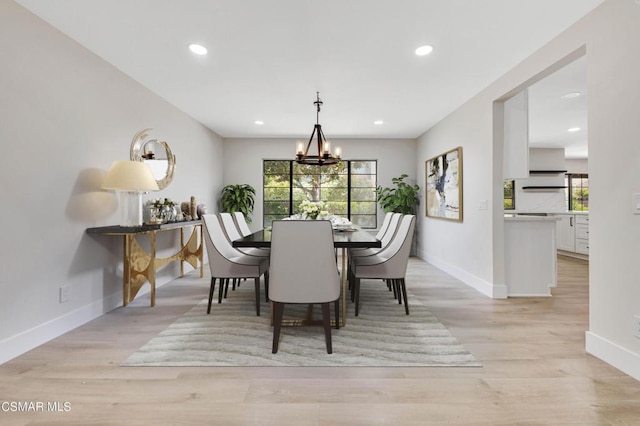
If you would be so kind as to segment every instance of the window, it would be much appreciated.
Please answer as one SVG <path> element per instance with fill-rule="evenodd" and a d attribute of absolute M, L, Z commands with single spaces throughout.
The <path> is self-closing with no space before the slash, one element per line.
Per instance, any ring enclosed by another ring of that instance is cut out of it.
<path fill-rule="evenodd" d="M 566 184 L 568 188 L 567 194 L 568 204 L 568 209 L 575 211 L 589 211 L 589 191 L 588 174 L 575 174 L 571 173 L 566 175 Z"/>
<path fill-rule="evenodd" d="M 351 222 L 364 228 L 377 228 L 377 207 L 376 196 L 377 174 L 377 161 L 363 161 L 345 160 L 333 165 L 319 167 L 299 164 L 292 160 L 263 160 L 263 224 L 268 227 L 273 220 L 285 218 L 298 212 L 298 206 L 304 200 L 326 202 L 330 213 L 348 218 Z"/>
<path fill-rule="evenodd" d="M 515 210 L 515 180 L 508 180 L 504 182 L 504 210 Z"/>

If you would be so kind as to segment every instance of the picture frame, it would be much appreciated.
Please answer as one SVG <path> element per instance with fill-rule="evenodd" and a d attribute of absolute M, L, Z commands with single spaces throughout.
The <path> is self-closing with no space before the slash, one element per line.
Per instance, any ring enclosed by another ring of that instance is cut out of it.
<path fill-rule="evenodd" d="M 425 165 L 426 216 L 441 219 L 462 222 L 463 218 L 463 186 L 462 147 L 457 147 L 430 159 L 426 160 Z"/>

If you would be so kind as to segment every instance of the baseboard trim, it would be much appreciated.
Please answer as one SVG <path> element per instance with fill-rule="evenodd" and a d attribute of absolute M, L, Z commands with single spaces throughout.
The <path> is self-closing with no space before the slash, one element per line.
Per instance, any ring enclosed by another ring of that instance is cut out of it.
<path fill-rule="evenodd" d="M 495 285 L 441 259 L 431 256 L 426 253 L 422 252 L 420 257 L 429 263 L 458 279 L 470 287 L 491 298 L 498 299 L 506 299 L 508 294 L 506 285 Z"/>
<path fill-rule="evenodd" d="M 0 365 L 33 349 L 106 313 L 114 309 L 122 304 L 122 293 L 116 293 L 84 306 L 10 337 L 0 342 Z"/>
<path fill-rule="evenodd" d="M 121 306 L 123 298 L 122 292 L 118 292 L 111 295 L 90 303 L 58 317 L 0 341 L 0 365 L 60 336 Z M 150 287 L 146 285 L 136 294 L 136 299 L 150 293 Z M 156 289 L 176 279 L 178 277 L 167 277 L 167 279 L 156 283 Z"/>
<path fill-rule="evenodd" d="M 586 340 L 586 351 L 591 354 L 637 380 L 640 381 L 640 355 L 635 353 L 587 330 L 585 334 Z"/>

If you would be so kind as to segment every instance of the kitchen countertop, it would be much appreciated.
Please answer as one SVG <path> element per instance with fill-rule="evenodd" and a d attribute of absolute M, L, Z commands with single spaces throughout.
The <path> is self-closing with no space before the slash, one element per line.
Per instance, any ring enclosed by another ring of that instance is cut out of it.
<path fill-rule="evenodd" d="M 550 212 L 533 212 L 527 211 L 509 210 L 505 210 L 505 215 L 509 214 L 514 215 L 516 214 L 521 215 L 530 215 L 534 216 L 538 215 L 542 216 L 549 215 L 587 215 L 590 213 L 587 211 L 572 211 Z"/>
<path fill-rule="evenodd" d="M 505 213 L 504 217 L 505 221 L 558 221 L 559 218 L 552 216 L 533 215 L 519 214 L 515 214 Z"/>

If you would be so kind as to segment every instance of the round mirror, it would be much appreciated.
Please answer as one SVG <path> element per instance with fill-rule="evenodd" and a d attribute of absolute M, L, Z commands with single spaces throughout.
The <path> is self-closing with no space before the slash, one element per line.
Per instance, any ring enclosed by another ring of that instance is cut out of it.
<path fill-rule="evenodd" d="M 160 189 L 167 187 L 172 181 L 175 169 L 175 157 L 166 141 L 162 141 L 152 138 L 148 139 L 148 131 L 153 130 L 149 128 L 140 131 L 135 135 L 132 141 L 130 153 L 130 159 L 133 161 L 142 161 L 149 165 Z"/>

